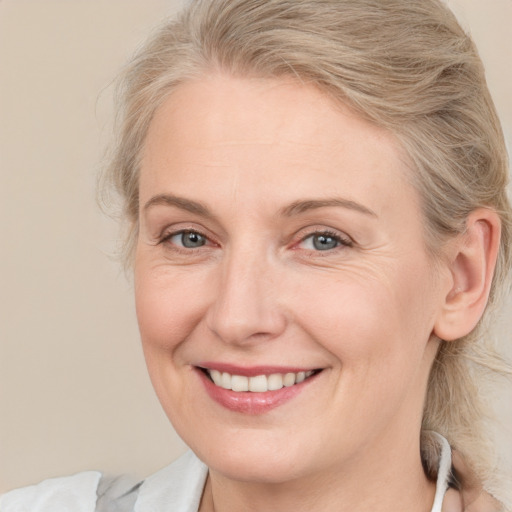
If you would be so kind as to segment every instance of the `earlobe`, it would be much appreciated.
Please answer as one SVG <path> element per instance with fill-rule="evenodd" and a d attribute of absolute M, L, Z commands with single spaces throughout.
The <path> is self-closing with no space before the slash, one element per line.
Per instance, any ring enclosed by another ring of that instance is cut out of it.
<path fill-rule="evenodd" d="M 434 328 L 434 334 L 443 340 L 451 341 L 466 335 L 474 329 L 483 314 L 488 299 L 499 247 L 501 224 L 498 214 L 493 210 L 485 208 L 479 208 L 471 213 L 467 219 L 465 232 L 455 239 L 450 246 L 449 272 L 451 277 L 450 286 L 443 303 Z"/>

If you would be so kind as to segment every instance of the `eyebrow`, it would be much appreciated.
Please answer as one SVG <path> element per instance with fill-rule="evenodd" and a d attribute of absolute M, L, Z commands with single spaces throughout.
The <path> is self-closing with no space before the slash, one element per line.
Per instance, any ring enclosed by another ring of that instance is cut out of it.
<path fill-rule="evenodd" d="M 280 210 L 281 216 L 289 217 L 295 215 L 301 214 L 311 210 L 328 207 L 340 207 L 356 211 L 372 217 L 377 217 L 377 213 L 363 205 L 354 201 L 342 198 L 330 198 L 328 199 L 313 199 L 299 200 L 294 202 Z M 145 211 L 154 206 L 160 205 L 173 206 L 200 216 L 213 218 L 214 216 L 210 211 L 207 206 L 200 202 L 168 194 L 160 194 L 153 197 L 145 203 L 143 209 Z"/>
<path fill-rule="evenodd" d="M 192 213 L 205 217 L 213 217 L 213 215 L 210 211 L 207 206 L 199 202 L 177 196 L 166 194 L 160 194 L 153 197 L 145 203 L 143 209 L 145 211 L 154 206 L 160 205 L 173 206 Z"/>
<path fill-rule="evenodd" d="M 356 211 L 372 217 L 378 217 L 374 211 L 361 204 L 354 201 L 342 198 L 331 198 L 327 199 L 315 199 L 299 200 L 292 203 L 280 211 L 283 216 L 291 216 L 303 213 L 311 210 L 328 207 L 340 207 Z"/>

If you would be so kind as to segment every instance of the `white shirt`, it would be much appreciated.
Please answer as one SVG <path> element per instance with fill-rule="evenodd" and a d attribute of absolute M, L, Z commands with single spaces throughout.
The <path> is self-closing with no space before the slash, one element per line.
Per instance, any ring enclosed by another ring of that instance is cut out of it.
<path fill-rule="evenodd" d="M 189 451 L 175 462 L 151 476 L 134 488 L 134 512 L 197 512 L 208 472 L 208 467 Z M 100 472 L 90 471 L 67 477 L 45 480 L 39 484 L 11 491 L 0 497 L 0 512 L 97 512 L 98 487 L 102 476 Z M 451 448 L 444 437 L 435 434 L 441 446 L 441 451 L 434 503 L 431 512 L 441 512 L 443 499 L 447 489 L 451 470 Z"/>

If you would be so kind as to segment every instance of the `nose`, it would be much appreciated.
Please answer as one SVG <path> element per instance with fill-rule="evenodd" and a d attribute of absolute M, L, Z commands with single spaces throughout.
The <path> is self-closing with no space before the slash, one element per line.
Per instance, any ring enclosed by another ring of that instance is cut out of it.
<path fill-rule="evenodd" d="M 279 290 L 277 280 L 277 271 L 263 256 L 259 256 L 250 251 L 241 252 L 232 254 L 222 262 L 222 269 L 219 273 L 217 285 L 215 290 L 216 295 L 206 315 L 207 326 L 216 336 L 226 343 L 233 344 L 241 344 L 254 343 L 275 338 L 285 330 L 286 324 L 286 316 L 279 302 Z"/>

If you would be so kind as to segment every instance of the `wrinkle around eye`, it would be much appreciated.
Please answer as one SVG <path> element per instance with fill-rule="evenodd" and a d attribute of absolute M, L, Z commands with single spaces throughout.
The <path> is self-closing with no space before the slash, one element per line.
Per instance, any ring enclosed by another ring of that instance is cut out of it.
<path fill-rule="evenodd" d="M 206 228 L 202 224 L 198 225 L 197 222 L 178 221 L 169 223 L 168 217 L 165 222 L 150 224 L 139 232 L 139 246 L 140 255 L 155 264 L 167 266 L 185 266 L 203 263 L 213 259 L 217 259 L 220 251 L 216 251 L 221 245 L 218 239 Z M 195 233 L 204 238 L 206 242 L 195 247 L 186 247 L 177 237 L 181 237 L 185 232 Z"/>

